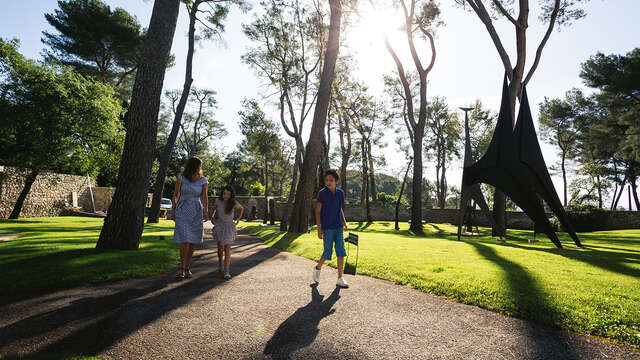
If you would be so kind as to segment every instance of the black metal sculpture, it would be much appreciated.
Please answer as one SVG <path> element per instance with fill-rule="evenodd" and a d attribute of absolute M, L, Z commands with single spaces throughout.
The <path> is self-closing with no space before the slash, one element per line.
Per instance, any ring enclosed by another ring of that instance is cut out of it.
<path fill-rule="evenodd" d="M 457 235 L 459 241 L 461 236 L 461 231 L 465 218 L 468 213 L 472 199 L 477 204 L 478 204 L 486 218 L 488 219 L 492 226 L 495 226 L 495 222 L 482 193 L 480 186 L 478 183 L 467 185 L 463 182 L 461 186 L 461 193 L 460 210 L 458 216 L 458 230 Z M 468 112 L 472 108 L 460 108 L 465 111 L 465 142 L 464 165 L 465 167 L 473 165 L 473 161 L 470 141 Z"/>
<path fill-rule="evenodd" d="M 539 230 L 547 235 L 558 248 L 562 246 L 545 212 L 538 195 L 549 205 L 558 219 L 570 234 L 576 245 L 582 246 L 569 222 L 555 190 L 542 155 L 535 131 L 525 88 L 523 86 L 521 104 L 515 129 L 512 126 L 512 114 L 509 98 L 507 76 L 504 78 L 501 106 L 495 130 L 490 144 L 486 152 L 478 162 L 469 165 L 465 165 L 463 171 L 463 186 L 469 186 L 480 183 L 490 184 L 501 190 L 515 202 L 534 222 Z"/>

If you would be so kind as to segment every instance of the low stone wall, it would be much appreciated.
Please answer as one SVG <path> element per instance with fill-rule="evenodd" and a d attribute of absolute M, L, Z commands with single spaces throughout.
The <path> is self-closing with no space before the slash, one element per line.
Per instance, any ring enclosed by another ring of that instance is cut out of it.
<path fill-rule="evenodd" d="M 30 191 L 25 200 L 20 217 L 39 217 L 58 216 L 67 207 L 73 205 L 73 193 L 77 193 L 77 201 L 79 206 L 91 201 L 89 197 L 89 181 L 86 176 L 80 176 L 45 172 L 38 175 Z M 0 218 L 7 218 L 11 213 L 16 201 L 24 186 L 25 180 L 29 170 L 20 169 L 11 167 L 4 167 L 2 171 L 2 180 L 0 184 Z M 95 186 L 95 180 L 91 178 L 91 186 Z"/>

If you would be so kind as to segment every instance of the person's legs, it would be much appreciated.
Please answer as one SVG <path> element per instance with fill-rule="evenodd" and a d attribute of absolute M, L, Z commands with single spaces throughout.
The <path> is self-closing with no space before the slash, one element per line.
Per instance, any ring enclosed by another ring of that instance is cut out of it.
<path fill-rule="evenodd" d="M 323 251 L 322 256 L 318 263 L 316 267 L 317 269 L 321 269 L 322 265 L 324 264 L 326 260 L 332 260 L 333 246 L 334 238 L 335 234 L 334 230 L 323 230 Z"/>
<path fill-rule="evenodd" d="M 186 244 L 181 242 L 180 247 L 180 259 L 178 272 L 177 276 L 180 278 L 184 277 L 185 260 L 186 248 Z"/>
<path fill-rule="evenodd" d="M 338 271 L 338 278 L 343 278 L 344 263 L 344 259 L 347 255 L 345 247 L 343 233 L 342 229 L 336 230 L 335 243 L 335 250 L 337 259 Z"/>
<path fill-rule="evenodd" d="M 231 250 L 231 246 L 229 243 L 228 245 L 224 245 L 225 259 L 225 273 L 229 273 L 230 263 Z"/>
<path fill-rule="evenodd" d="M 188 244 L 185 263 L 185 268 L 189 268 L 194 251 L 195 247 L 195 244 L 189 243 Z"/>
<path fill-rule="evenodd" d="M 219 263 L 222 267 L 223 261 L 224 247 L 220 241 L 218 241 L 217 244 L 217 252 Z"/>

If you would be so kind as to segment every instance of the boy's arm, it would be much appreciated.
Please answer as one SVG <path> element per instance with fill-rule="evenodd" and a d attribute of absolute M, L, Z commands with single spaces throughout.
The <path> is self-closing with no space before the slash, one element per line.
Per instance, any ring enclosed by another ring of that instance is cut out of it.
<path fill-rule="evenodd" d="M 341 212 L 341 216 L 343 224 L 343 227 L 344 231 L 348 231 L 348 227 L 345 216 L 342 208 L 340 211 Z"/>
<path fill-rule="evenodd" d="M 316 209 L 315 213 L 317 228 L 318 233 L 318 237 L 319 239 L 323 239 L 323 235 L 321 223 L 321 214 L 322 204 L 321 202 L 317 202 L 316 205 Z"/>

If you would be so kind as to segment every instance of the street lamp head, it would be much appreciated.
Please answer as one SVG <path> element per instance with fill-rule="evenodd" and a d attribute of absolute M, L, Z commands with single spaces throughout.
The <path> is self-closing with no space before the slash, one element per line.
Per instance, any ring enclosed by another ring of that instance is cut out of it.
<path fill-rule="evenodd" d="M 473 110 L 473 108 L 467 107 L 459 107 L 459 109 L 465 111 L 465 112 Z"/>

